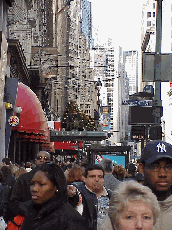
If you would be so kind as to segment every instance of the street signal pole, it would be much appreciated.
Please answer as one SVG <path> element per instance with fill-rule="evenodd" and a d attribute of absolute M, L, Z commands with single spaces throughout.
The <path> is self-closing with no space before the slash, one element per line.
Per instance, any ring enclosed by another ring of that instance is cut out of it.
<path fill-rule="evenodd" d="M 161 51 L 162 33 L 162 0 L 157 0 L 157 4 L 156 19 L 156 46 L 155 50 L 156 54 L 155 59 L 155 98 L 153 101 L 153 107 L 155 107 L 155 115 L 156 125 L 160 126 L 161 122 L 162 113 L 162 109 L 161 92 L 161 83 L 162 79 L 161 72 Z"/>

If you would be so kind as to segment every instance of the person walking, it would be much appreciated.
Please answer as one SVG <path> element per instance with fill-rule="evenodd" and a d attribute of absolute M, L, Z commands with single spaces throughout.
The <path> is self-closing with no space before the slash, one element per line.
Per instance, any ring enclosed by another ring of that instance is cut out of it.
<path fill-rule="evenodd" d="M 90 230 L 97 230 L 97 228 L 102 220 L 106 214 L 109 206 L 109 202 L 112 192 L 112 191 L 104 187 L 104 172 L 103 167 L 97 164 L 93 164 L 95 165 L 88 165 L 85 170 L 84 178 L 84 182 L 75 182 L 68 186 L 68 193 L 70 198 L 69 201 L 75 208 L 77 204 L 79 204 L 81 201 L 83 208 L 81 211 L 81 213 L 85 220 L 85 225 L 89 227 L 87 228 Z M 77 196 L 79 196 L 79 199 L 76 199 Z M 74 200 L 75 202 L 76 200 L 76 205 L 75 204 Z M 79 194 L 77 192 L 78 190 Z"/>
<path fill-rule="evenodd" d="M 31 200 L 21 203 L 18 210 L 18 215 L 24 216 L 24 220 L 21 227 L 21 230 L 58 230 L 85 230 L 84 220 L 80 214 L 67 202 L 68 200 L 67 185 L 65 176 L 62 170 L 59 166 L 54 163 L 45 163 L 40 166 L 38 171 L 34 175 L 32 179 L 30 184 Z M 7 224 L 7 230 L 9 229 Z"/>
<path fill-rule="evenodd" d="M 101 165 L 103 167 L 105 175 L 104 176 L 104 186 L 108 189 L 112 190 L 112 191 L 116 189 L 121 182 L 116 178 L 114 177 L 112 173 L 113 169 L 113 164 L 111 159 L 104 158 L 100 161 L 99 165 Z"/>
<path fill-rule="evenodd" d="M 21 174 L 15 183 L 13 188 L 8 206 L 8 209 L 6 210 L 5 217 L 5 221 L 7 221 L 15 216 L 16 216 L 16 212 L 18 212 L 18 209 L 21 202 L 23 202 L 27 201 L 31 199 L 30 188 L 30 182 L 32 178 L 36 171 L 38 171 L 40 165 L 46 162 L 50 162 L 50 155 L 48 152 L 44 151 L 40 151 L 39 153 L 38 151 L 35 161 L 35 163 L 37 167 L 33 169 L 29 172 L 22 174 Z"/>
<path fill-rule="evenodd" d="M 159 204 L 156 197 L 149 188 L 138 183 L 132 180 L 126 182 L 122 182 L 117 189 L 113 191 L 110 201 L 109 210 L 108 208 L 108 213 L 103 220 L 98 230 L 152 230 L 156 223 L 159 217 L 160 209 Z M 159 228 L 156 230 L 160 230 Z"/>
<path fill-rule="evenodd" d="M 148 186 L 157 197 L 161 210 L 161 212 L 160 217 L 156 223 L 155 229 L 167 230 L 171 230 L 172 228 L 172 145 L 168 143 L 161 140 L 155 140 L 147 143 L 145 147 L 143 148 L 140 160 L 140 164 L 139 167 L 141 172 L 144 176 L 144 184 L 142 185 Z"/>

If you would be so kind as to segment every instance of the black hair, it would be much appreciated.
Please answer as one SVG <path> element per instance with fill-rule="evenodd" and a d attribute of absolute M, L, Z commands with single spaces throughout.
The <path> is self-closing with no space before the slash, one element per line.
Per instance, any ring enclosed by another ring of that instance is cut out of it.
<path fill-rule="evenodd" d="M 57 187 L 58 191 L 57 195 L 58 194 L 60 196 L 66 196 L 67 198 L 67 184 L 65 176 L 63 171 L 60 166 L 52 162 L 48 163 L 44 163 L 41 165 L 39 167 L 38 171 L 40 171 L 44 172 L 49 180 Z"/>
<path fill-rule="evenodd" d="M 10 165 L 11 162 L 9 158 L 3 158 L 2 160 L 3 164 L 5 161 L 6 165 Z"/>
<path fill-rule="evenodd" d="M 2 174 L 3 172 L 4 178 L 7 178 L 12 175 L 12 170 L 8 167 L 10 166 L 3 166 L 1 169 Z"/>
<path fill-rule="evenodd" d="M 86 179 L 88 175 L 88 171 L 97 170 L 102 170 L 103 172 L 103 178 L 104 176 L 104 170 L 102 166 L 98 164 L 90 164 L 85 168 L 85 172 L 84 175 Z"/>

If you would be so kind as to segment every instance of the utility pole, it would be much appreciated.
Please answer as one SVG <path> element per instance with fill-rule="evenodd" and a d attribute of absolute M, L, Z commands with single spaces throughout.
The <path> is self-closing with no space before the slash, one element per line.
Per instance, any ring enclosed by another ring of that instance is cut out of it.
<path fill-rule="evenodd" d="M 153 101 L 153 106 L 157 107 L 155 109 L 156 125 L 160 126 L 161 122 L 162 110 L 161 91 L 161 83 L 162 79 L 161 72 L 161 51 L 162 33 L 162 0 L 157 0 L 157 4 L 156 21 L 156 46 L 155 50 L 156 54 L 155 59 L 155 98 Z"/>

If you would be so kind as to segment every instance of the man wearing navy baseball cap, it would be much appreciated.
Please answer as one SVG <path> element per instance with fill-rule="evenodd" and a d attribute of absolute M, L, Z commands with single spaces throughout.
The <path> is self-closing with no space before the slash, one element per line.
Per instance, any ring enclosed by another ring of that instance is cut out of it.
<path fill-rule="evenodd" d="M 156 229 L 167 230 L 171 230 L 172 228 L 172 145 L 168 143 L 161 140 L 155 140 L 147 143 L 145 147 L 143 148 L 140 160 L 139 159 L 141 173 L 143 173 L 144 177 L 144 185 L 148 186 L 153 192 L 156 195 L 160 205 L 161 211 L 161 215 L 159 219 L 159 222 L 156 223 Z"/>

